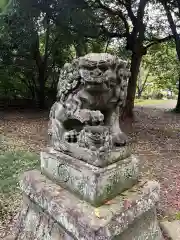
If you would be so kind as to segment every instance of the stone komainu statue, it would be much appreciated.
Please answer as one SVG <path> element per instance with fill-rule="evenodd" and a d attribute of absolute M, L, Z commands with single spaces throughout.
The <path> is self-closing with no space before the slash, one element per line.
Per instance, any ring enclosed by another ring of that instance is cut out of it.
<path fill-rule="evenodd" d="M 89 153 L 91 157 L 95 156 L 99 158 L 103 158 L 103 153 L 117 149 L 127 144 L 127 136 L 120 130 L 119 120 L 120 112 L 125 104 L 127 89 L 127 85 L 130 73 L 127 67 L 127 63 L 116 57 L 106 53 L 96 54 L 92 53 L 74 60 L 72 63 L 65 64 L 60 74 L 58 86 L 57 100 L 51 109 L 49 127 L 49 145 L 55 149 L 61 151 L 63 151 L 75 157 L 82 158 L 86 158 L 83 154 Z"/>

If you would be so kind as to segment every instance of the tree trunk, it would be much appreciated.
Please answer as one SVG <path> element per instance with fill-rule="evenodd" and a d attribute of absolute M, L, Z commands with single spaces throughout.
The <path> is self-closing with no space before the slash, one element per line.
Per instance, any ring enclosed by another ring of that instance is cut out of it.
<path fill-rule="evenodd" d="M 166 2 L 163 5 L 165 9 L 167 16 L 168 20 L 172 33 L 174 37 L 176 48 L 177 55 L 180 62 L 180 38 L 178 33 L 177 28 L 175 21 L 174 21 L 170 10 Z M 180 14 L 180 10 L 179 8 L 179 12 Z"/>
<path fill-rule="evenodd" d="M 45 109 L 46 106 L 45 101 L 45 81 L 46 83 L 45 76 L 45 70 L 44 68 L 40 70 L 38 80 L 39 85 L 39 89 L 37 91 L 37 95 L 38 107 L 41 109 Z"/>
<path fill-rule="evenodd" d="M 176 50 L 179 62 L 180 62 L 180 38 L 178 33 L 176 24 L 173 19 L 171 12 L 167 4 L 167 2 L 164 2 L 162 3 L 166 12 L 168 20 L 172 33 L 174 37 L 176 48 Z M 178 97 L 177 104 L 175 110 L 176 112 L 180 112 L 180 76 L 179 78 Z M 180 9 L 178 9 L 179 11 L 179 15 L 180 13 Z"/>
<path fill-rule="evenodd" d="M 179 82 L 178 91 L 178 95 L 177 104 L 175 110 L 176 112 L 180 113 L 180 76 L 179 78 Z"/>
<path fill-rule="evenodd" d="M 139 5 L 137 12 L 137 17 L 134 23 L 133 22 L 134 27 L 130 37 L 127 42 L 128 49 L 132 51 L 131 63 L 131 67 L 130 72 L 131 70 L 131 76 L 129 80 L 128 86 L 126 103 L 122 116 L 123 120 L 125 118 L 133 118 L 133 112 L 136 89 L 138 77 L 139 72 L 142 58 L 142 56 L 146 54 L 146 50 L 143 46 L 144 36 L 146 27 L 144 23 L 143 24 L 143 20 L 146 4 L 149 2 L 146 0 L 140 0 Z"/>
<path fill-rule="evenodd" d="M 76 53 L 76 57 L 78 58 L 86 54 L 85 43 L 84 44 L 81 40 L 77 40 L 74 44 L 75 49 Z"/>
<path fill-rule="evenodd" d="M 137 90 L 137 98 L 140 99 L 142 95 L 142 91 L 141 90 Z"/>
<path fill-rule="evenodd" d="M 45 88 L 44 88 L 41 86 L 39 90 L 37 95 L 38 97 L 38 107 L 41 109 L 45 109 L 46 108 L 45 99 Z"/>
<path fill-rule="evenodd" d="M 142 58 L 142 54 L 133 53 L 132 55 L 131 66 L 131 70 L 130 68 L 131 74 L 131 76 L 129 80 L 127 92 L 127 96 L 126 103 L 123 113 L 122 117 L 123 119 L 127 117 L 132 118 L 133 118 L 133 113 L 134 103 L 136 91 L 136 87 L 138 76 L 139 71 Z"/>

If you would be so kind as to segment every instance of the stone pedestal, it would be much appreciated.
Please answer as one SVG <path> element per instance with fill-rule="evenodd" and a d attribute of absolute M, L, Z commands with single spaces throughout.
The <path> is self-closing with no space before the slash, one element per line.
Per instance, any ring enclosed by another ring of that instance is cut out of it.
<path fill-rule="evenodd" d="M 81 162 L 67 156 L 63 159 L 63 154 L 59 154 L 56 159 L 54 153 L 49 151 L 41 153 L 41 165 L 43 174 L 38 171 L 31 171 L 24 174 L 21 180 L 21 188 L 23 191 L 23 209 L 21 213 L 21 218 L 17 240 L 32 240 L 36 239 L 41 240 L 75 240 L 73 239 L 82 240 L 117 240 L 162 240 L 162 235 L 156 217 L 156 204 L 159 199 L 159 183 L 152 181 L 138 181 L 137 159 L 133 156 L 126 161 L 122 160 L 115 165 L 113 164 L 105 168 L 97 168 L 86 163 Z M 47 178 L 44 174 L 48 174 Z M 64 159 L 64 166 L 62 162 Z"/>
<path fill-rule="evenodd" d="M 46 175 L 51 179 L 54 180 L 63 187 L 69 190 L 74 193 L 82 199 L 88 201 L 93 205 L 98 206 L 102 204 L 106 201 L 114 197 L 123 191 L 132 187 L 138 180 L 138 161 L 133 155 L 127 158 L 114 163 L 104 167 L 99 167 L 91 165 L 83 161 L 74 158 L 60 152 L 56 151 L 51 148 L 47 148 L 44 152 L 41 153 L 41 166 L 42 172 Z"/>

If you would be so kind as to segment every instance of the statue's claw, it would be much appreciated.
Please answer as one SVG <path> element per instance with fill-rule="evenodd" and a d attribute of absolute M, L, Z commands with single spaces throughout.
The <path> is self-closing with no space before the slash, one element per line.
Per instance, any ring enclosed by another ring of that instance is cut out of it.
<path fill-rule="evenodd" d="M 102 123 L 104 119 L 104 115 L 99 111 L 91 111 L 91 120 L 92 124 L 97 123 Z"/>
<path fill-rule="evenodd" d="M 124 146 L 128 144 L 129 140 L 129 139 L 125 133 L 122 132 L 117 134 L 115 133 L 113 136 L 113 141 L 114 145 L 119 146 Z"/>
<path fill-rule="evenodd" d="M 76 130 L 72 130 L 70 131 L 65 133 L 64 135 L 64 139 L 66 142 L 70 142 L 73 143 L 77 142 L 77 138 L 78 134 Z"/>

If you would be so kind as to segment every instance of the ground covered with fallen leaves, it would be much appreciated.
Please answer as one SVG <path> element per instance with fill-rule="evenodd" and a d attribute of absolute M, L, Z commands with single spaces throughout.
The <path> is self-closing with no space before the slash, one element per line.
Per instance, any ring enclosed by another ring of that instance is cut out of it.
<path fill-rule="evenodd" d="M 158 214 L 160 218 L 166 218 L 171 219 L 173 218 L 180 219 L 180 130 L 180 116 L 170 112 L 149 108 L 139 108 L 135 108 L 135 119 L 133 122 L 129 120 L 122 124 L 123 129 L 133 140 L 133 148 L 134 154 L 139 155 L 141 175 L 149 179 L 154 179 L 160 182 L 161 186 L 161 200 L 158 209 Z M 36 168 L 40 165 L 39 160 L 39 152 L 46 144 L 47 134 L 48 112 L 36 112 L 27 110 L 19 112 L 0 112 L 0 240 L 9 233 L 13 224 L 12 219 L 17 218 L 17 214 L 21 205 L 21 195 L 18 184 L 20 174 L 24 171 L 29 169 Z"/>

